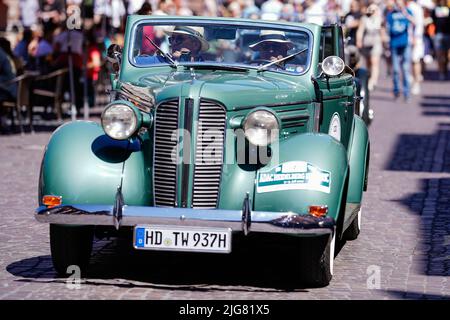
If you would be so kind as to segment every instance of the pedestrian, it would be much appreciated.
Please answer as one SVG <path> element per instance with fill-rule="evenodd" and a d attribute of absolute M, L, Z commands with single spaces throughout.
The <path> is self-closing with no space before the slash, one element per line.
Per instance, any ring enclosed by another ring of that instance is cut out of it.
<path fill-rule="evenodd" d="M 412 52 L 411 56 L 412 62 L 412 69 L 413 81 L 411 89 L 411 93 L 415 95 L 420 94 L 420 82 L 423 80 L 422 75 L 422 60 L 424 56 L 425 52 L 424 43 L 423 36 L 424 38 L 424 11 L 422 7 L 418 4 L 416 0 L 408 0 L 408 8 L 413 14 L 414 19 L 414 23 L 412 37 Z"/>
<path fill-rule="evenodd" d="M 353 0 L 350 5 L 350 11 L 345 15 L 344 20 L 344 24 L 346 32 L 345 33 L 348 40 L 346 45 L 356 45 L 356 34 L 359 27 L 360 20 L 362 15 L 361 13 L 361 9 L 359 1 L 355 0 Z"/>
<path fill-rule="evenodd" d="M 403 95 L 406 102 L 410 97 L 410 76 L 411 54 L 411 44 L 409 40 L 409 33 L 410 25 L 414 23 L 414 19 L 410 10 L 406 8 L 404 0 L 387 0 L 387 5 L 386 28 L 390 38 L 389 43 L 391 54 L 393 73 L 393 89 L 394 97 L 397 98 L 400 96 L 400 88 L 399 83 L 401 74 L 403 86 Z"/>
<path fill-rule="evenodd" d="M 22 60 L 22 64 L 23 64 L 25 69 L 28 68 L 29 60 L 30 60 L 28 51 L 28 47 L 33 38 L 33 33 L 31 29 L 27 28 L 23 31 L 21 40 L 19 41 L 13 51 L 15 56 Z"/>
<path fill-rule="evenodd" d="M 357 45 L 365 59 L 367 68 L 370 76 L 368 83 L 368 89 L 372 91 L 377 84 L 379 76 L 380 62 L 382 51 L 382 18 L 381 13 L 377 5 L 371 4 L 366 10 L 365 15 L 361 17 L 359 27 L 357 33 Z"/>
<path fill-rule="evenodd" d="M 11 84 L 6 83 L 11 80 L 16 76 L 14 63 L 12 58 L 0 45 L 0 104 L 5 101 L 15 101 L 17 92 L 17 86 L 15 83 Z M 4 112 L 5 108 L 0 108 L 0 133 L 6 132 L 6 120 Z M 0 43 L 5 42 L 1 39 Z"/>
<path fill-rule="evenodd" d="M 439 74 L 439 80 L 444 80 L 448 79 L 448 57 L 450 46 L 450 10 L 449 3 L 445 0 L 438 0 L 436 6 L 433 11 L 431 15 L 436 28 L 436 32 L 434 40 L 434 45 L 436 52 L 438 62 Z"/>

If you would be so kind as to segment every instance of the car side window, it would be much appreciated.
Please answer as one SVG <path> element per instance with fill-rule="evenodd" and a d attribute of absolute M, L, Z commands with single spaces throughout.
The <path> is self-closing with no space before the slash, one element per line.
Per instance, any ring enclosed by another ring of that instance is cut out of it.
<path fill-rule="evenodd" d="M 321 38 L 320 53 L 321 61 L 327 57 L 330 56 L 335 55 L 334 44 L 334 36 L 333 29 L 328 27 L 324 27 L 322 30 L 321 34 Z"/>
<path fill-rule="evenodd" d="M 344 40 L 342 27 L 339 27 L 338 29 L 338 33 L 339 49 L 339 57 L 345 60 L 344 49 Z"/>

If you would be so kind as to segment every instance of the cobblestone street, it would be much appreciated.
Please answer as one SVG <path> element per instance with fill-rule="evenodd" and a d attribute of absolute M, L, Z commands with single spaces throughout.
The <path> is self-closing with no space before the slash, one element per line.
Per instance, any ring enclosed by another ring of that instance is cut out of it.
<path fill-rule="evenodd" d="M 358 239 L 344 245 L 335 260 L 333 279 L 328 287 L 315 289 L 290 289 L 285 284 L 296 271 L 277 264 L 280 260 L 275 253 L 262 252 L 238 253 L 216 256 L 185 254 L 176 257 L 148 252 L 133 252 L 129 247 L 132 242 L 111 240 L 96 240 L 89 274 L 82 280 L 80 289 L 69 289 L 65 279 L 57 278 L 51 263 L 48 225 L 39 223 L 32 217 L 37 203 L 37 194 L 39 167 L 44 148 L 51 134 L 50 130 L 39 131 L 34 134 L 0 136 L 0 299 L 274 299 L 278 300 L 321 299 L 402 299 L 407 298 L 450 299 L 450 82 L 425 81 L 422 88 L 423 94 L 406 103 L 401 99 L 393 101 L 390 79 L 382 77 L 379 88 L 372 93 L 371 99 L 376 117 L 370 128 L 371 152 L 369 183 L 363 202 L 362 230 Z"/>

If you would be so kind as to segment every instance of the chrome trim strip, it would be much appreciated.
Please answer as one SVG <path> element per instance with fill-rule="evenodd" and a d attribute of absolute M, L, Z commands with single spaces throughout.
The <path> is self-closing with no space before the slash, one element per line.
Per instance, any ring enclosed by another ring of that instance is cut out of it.
<path fill-rule="evenodd" d="M 296 74 L 289 72 L 282 72 L 278 71 L 277 73 L 295 76 L 302 76 L 308 73 L 312 67 L 312 53 L 314 46 L 314 36 L 312 31 L 304 25 L 297 23 L 282 23 L 275 21 L 265 21 L 245 19 L 221 18 L 220 20 L 215 18 L 190 17 L 182 18 L 178 17 L 162 16 L 158 17 L 154 16 L 150 18 L 144 18 L 134 22 L 132 26 L 128 28 L 129 32 L 124 35 L 132 39 L 128 39 L 128 50 L 127 55 L 129 64 L 136 68 L 150 68 L 169 67 L 169 64 L 162 64 L 153 66 L 149 65 L 139 66 L 132 59 L 134 47 L 136 43 L 136 30 L 141 24 L 164 25 L 180 25 L 203 26 L 207 24 L 219 26 L 232 26 L 253 28 L 257 30 L 262 29 L 271 30 L 276 29 L 285 31 L 302 32 L 307 33 L 309 40 L 308 45 L 307 67 L 301 74 Z M 241 66 L 247 69 L 257 69 L 245 64 L 241 65 L 237 64 L 236 66 Z M 189 67 L 189 64 L 182 64 L 181 66 Z"/>
<path fill-rule="evenodd" d="M 138 206 L 130 206 L 124 205 L 121 226 L 133 226 L 145 224 L 168 225 L 178 226 L 230 228 L 234 231 L 242 232 L 242 210 L 228 210 L 214 209 L 210 210 L 183 208 L 148 207 Z M 329 234 L 334 232 L 335 224 L 333 218 L 327 218 L 328 225 L 319 226 L 321 219 L 310 216 L 302 216 L 287 212 L 252 211 L 250 232 L 286 233 L 291 234 Z M 66 205 L 52 208 L 42 206 L 36 209 L 35 217 L 37 221 L 47 223 L 75 225 L 99 225 L 114 226 L 113 206 L 101 205 Z M 285 217 L 293 216 L 298 218 L 297 225 L 283 226 L 276 222 Z M 311 220 L 316 221 L 317 225 L 311 226 Z M 306 222 L 301 225 L 301 221 Z"/>

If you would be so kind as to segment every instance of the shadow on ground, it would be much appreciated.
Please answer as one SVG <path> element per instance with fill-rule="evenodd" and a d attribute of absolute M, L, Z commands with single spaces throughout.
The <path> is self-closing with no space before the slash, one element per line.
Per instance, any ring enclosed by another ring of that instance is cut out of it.
<path fill-rule="evenodd" d="M 439 123 L 437 131 L 430 135 L 418 134 L 403 134 L 398 136 L 392 155 L 386 166 L 385 170 L 398 171 L 433 172 L 450 172 L 450 123 Z"/>
<path fill-rule="evenodd" d="M 450 300 L 450 296 L 444 295 L 430 294 L 426 294 L 418 292 L 404 291 L 389 290 L 385 290 L 386 293 L 390 295 L 393 299 L 397 299 L 426 300 Z"/>
<path fill-rule="evenodd" d="M 424 95 L 420 104 L 423 109 L 423 115 L 428 116 L 450 116 L 450 96 L 444 95 Z"/>
<path fill-rule="evenodd" d="M 280 291 L 289 292 L 306 292 L 305 287 L 297 281 L 298 275 L 297 261 L 292 256 L 292 245 L 291 240 L 268 238 L 267 242 L 277 243 L 277 249 L 254 244 L 255 239 L 245 240 L 250 242 L 243 246 L 235 246 L 231 254 L 172 253 L 155 251 L 138 251 L 131 248 L 131 238 L 124 238 L 111 241 L 102 240 L 95 241 L 94 250 L 89 269 L 85 276 L 84 283 L 92 285 L 107 285 L 123 287 L 135 287 L 178 290 L 201 291 L 225 291 L 276 292 Z M 64 278 L 58 278 L 53 268 L 50 256 L 38 256 L 14 262 L 7 267 L 7 271 L 15 276 L 23 278 L 16 281 L 39 282 L 65 282 Z M 245 241 L 239 238 L 238 242 Z"/>
<path fill-rule="evenodd" d="M 412 194 L 406 198 L 399 200 L 402 204 L 406 206 L 413 212 L 421 216 L 420 231 L 418 235 L 419 244 L 415 249 L 415 255 L 417 259 L 417 263 L 421 264 L 420 269 L 425 274 L 431 276 L 450 276 L 450 178 L 443 178 L 439 179 L 421 179 L 421 192 Z"/>

